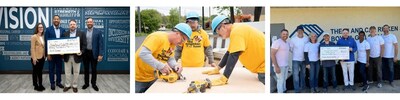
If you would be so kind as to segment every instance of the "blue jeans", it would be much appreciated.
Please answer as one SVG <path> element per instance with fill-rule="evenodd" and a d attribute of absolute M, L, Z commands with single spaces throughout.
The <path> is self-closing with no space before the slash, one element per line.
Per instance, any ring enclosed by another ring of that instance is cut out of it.
<path fill-rule="evenodd" d="M 276 74 L 274 70 L 274 68 L 271 64 L 270 69 L 270 93 L 273 93 L 274 91 L 275 88 L 277 89 L 276 86 L 277 86 L 277 82 L 276 78 L 277 80 Z M 275 87 L 274 89 L 274 85 Z"/>
<path fill-rule="evenodd" d="M 300 92 L 304 87 L 305 89 L 305 84 L 306 68 L 305 63 L 302 61 L 292 61 L 293 78 L 293 81 L 295 92 Z"/>
<path fill-rule="evenodd" d="M 395 59 L 392 58 L 382 58 L 382 62 L 383 66 L 382 68 L 383 70 L 382 72 L 386 78 L 390 78 L 388 79 L 390 83 L 393 82 L 394 76 L 394 64 L 393 60 Z M 390 72 L 383 72 L 385 71 L 389 70 L 388 71 Z"/>
<path fill-rule="evenodd" d="M 334 89 L 335 88 L 337 87 L 336 72 L 335 73 L 336 66 L 326 66 L 328 67 L 323 67 L 323 71 L 324 75 L 322 76 L 324 76 L 323 81 L 324 79 L 324 86 L 322 87 L 327 88 L 329 85 L 329 79 L 328 77 L 329 73 L 330 73 L 332 80 L 331 79 L 332 83 Z"/>
<path fill-rule="evenodd" d="M 310 72 L 309 70 L 310 74 L 310 79 L 309 84 L 310 82 L 310 87 L 311 89 L 319 87 L 318 86 L 318 82 L 319 68 L 320 70 L 319 65 L 319 61 L 311 61 L 310 64 Z"/>
<path fill-rule="evenodd" d="M 147 91 L 147 90 L 157 79 L 154 80 L 149 82 L 141 82 L 135 81 L 135 93 L 143 93 Z"/>
<path fill-rule="evenodd" d="M 49 62 L 49 76 L 51 85 L 52 85 L 56 84 L 54 83 L 61 84 L 61 78 L 62 66 L 63 60 L 62 62 L 62 57 L 57 55 L 58 56 L 51 56 L 52 58 L 52 60 L 47 62 Z M 56 74 L 56 82 L 53 80 L 55 80 L 54 78 L 54 74 Z"/>
<path fill-rule="evenodd" d="M 265 85 L 265 73 L 258 73 L 258 77 L 259 81 Z"/>
<path fill-rule="evenodd" d="M 366 72 L 367 74 L 366 69 L 366 63 L 358 62 L 359 68 L 359 72 L 362 78 L 363 84 L 363 85 L 367 85 L 367 76 Z"/>
<path fill-rule="evenodd" d="M 276 74 L 277 86 L 278 93 L 282 93 L 287 90 L 286 85 L 286 78 L 288 74 L 288 67 L 280 67 L 280 69 L 281 73 L 277 74 L 279 73 L 274 73 Z M 274 70 L 275 72 L 275 67 Z"/>

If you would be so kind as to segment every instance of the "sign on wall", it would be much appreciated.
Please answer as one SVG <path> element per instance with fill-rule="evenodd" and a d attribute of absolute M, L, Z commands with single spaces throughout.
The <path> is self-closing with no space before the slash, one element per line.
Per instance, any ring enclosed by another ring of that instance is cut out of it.
<path fill-rule="evenodd" d="M 95 24 L 93 26 L 103 32 L 104 40 L 104 48 L 105 46 L 103 61 L 98 64 L 98 70 L 122 70 L 129 71 L 129 57 L 130 53 L 129 49 L 130 21 L 130 7 L 56 7 L 0 7 L 0 71 L 9 70 L 31 70 L 30 57 L 30 38 L 34 31 L 34 28 L 37 23 L 42 23 L 46 27 L 52 26 L 52 19 L 54 15 L 58 15 L 61 17 L 60 26 L 68 30 L 68 24 L 69 20 L 74 19 L 77 21 L 77 28 L 85 33 L 87 27 L 85 23 L 87 17 L 93 17 Z M 44 69 L 47 70 L 47 62 Z"/>

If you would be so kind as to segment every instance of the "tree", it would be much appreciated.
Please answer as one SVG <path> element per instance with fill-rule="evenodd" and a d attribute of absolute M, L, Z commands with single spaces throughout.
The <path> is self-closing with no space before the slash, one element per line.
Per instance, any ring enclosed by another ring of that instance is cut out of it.
<path fill-rule="evenodd" d="M 163 15 L 162 18 L 162 24 L 166 25 L 168 22 L 169 24 L 168 20 L 168 16 Z"/>
<path fill-rule="evenodd" d="M 228 14 L 227 16 L 230 16 L 229 10 L 230 12 L 230 6 L 222 6 L 220 7 L 213 7 L 216 8 L 218 11 L 218 13 L 223 15 Z M 239 7 L 234 7 L 235 15 L 240 15 L 242 13 L 241 9 L 237 8 Z"/>
<path fill-rule="evenodd" d="M 150 33 L 157 30 L 158 29 L 160 24 L 162 20 L 161 14 L 156 10 L 154 9 L 145 9 L 147 10 L 142 10 L 140 13 L 141 17 L 140 15 L 142 25 L 142 29 L 144 33 Z M 138 26 L 138 16 L 135 12 L 135 18 L 136 16 L 135 22 L 135 26 Z"/>
<path fill-rule="evenodd" d="M 169 13 L 170 15 L 168 17 L 168 22 L 167 27 L 170 28 L 174 27 L 175 25 L 179 23 L 179 19 L 182 19 L 179 17 L 181 17 L 177 8 L 174 8 L 170 9 Z"/>

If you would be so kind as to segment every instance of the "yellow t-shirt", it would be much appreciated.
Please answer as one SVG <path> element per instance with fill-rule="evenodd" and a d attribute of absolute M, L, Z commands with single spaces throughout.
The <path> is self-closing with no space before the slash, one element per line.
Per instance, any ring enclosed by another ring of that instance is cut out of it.
<path fill-rule="evenodd" d="M 203 67 L 204 65 L 205 55 L 204 50 L 205 52 L 205 48 L 204 47 L 210 46 L 210 43 L 208 34 L 202 29 L 200 29 L 200 30 L 192 32 L 191 39 L 185 42 L 184 43 L 182 47 L 181 62 L 181 63 L 183 67 Z"/>
<path fill-rule="evenodd" d="M 240 51 L 242 51 L 241 55 L 239 57 L 239 61 L 250 71 L 254 73 L 265 73 L 265 38 L 263 32 L 260 31 L 246 24 L 238 23 L 234 23 L 231 28 L 230 39 L 230 43 L 228 49 L 229 52 L 232 53 Z"/>
<path fill-rule="evenodd" d="M 139 49 L 137 51 L 135 54 L 135 77 L 135 81 L 144 82 L 149 82 L 155 79 L 154 72 L 155 69 L 148 64 L 143 61 L 142 60 L 139 56 L 139 54 L 141 50 L 141 48 L 146 47 L 152 52 L 153 57 L 159 61 L 164 62 L 162 63 L 167 63 L 167 62 L 169 58 L 174 56 L 174 54 L 173 52 L 175 48 L 175 45 L 171 44 L 168 39 L 168 33 L 164 32 L 154 32 L 147 36 L 146 38 Z"/>

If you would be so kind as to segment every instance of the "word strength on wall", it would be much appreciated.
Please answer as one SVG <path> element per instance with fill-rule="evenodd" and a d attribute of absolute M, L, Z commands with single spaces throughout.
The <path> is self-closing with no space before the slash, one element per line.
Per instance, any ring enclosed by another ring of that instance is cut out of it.
<path fill-rule="evenodd" d="M 66 30 L 69 30 L 69 21 L 72 19 L 76 20 L 78 29 L 86 33 L 86 18 L 92 17 L 94 21 L 94 28 L 98 29 L 102 32 L 104 49 L 103 61 L 98 64 L 98 70 L 129 70 L 129 52 L 130 22 L 130 7 L 0 7 L 0 70 L 31 70 L 30 63 L 30 40 L 36 24 L 43 23 L 44 27 L 52 26 L 53 15 L 60 15 L 60 26 Z M 48 67 L 45 64 L 45 69 Z"/>

